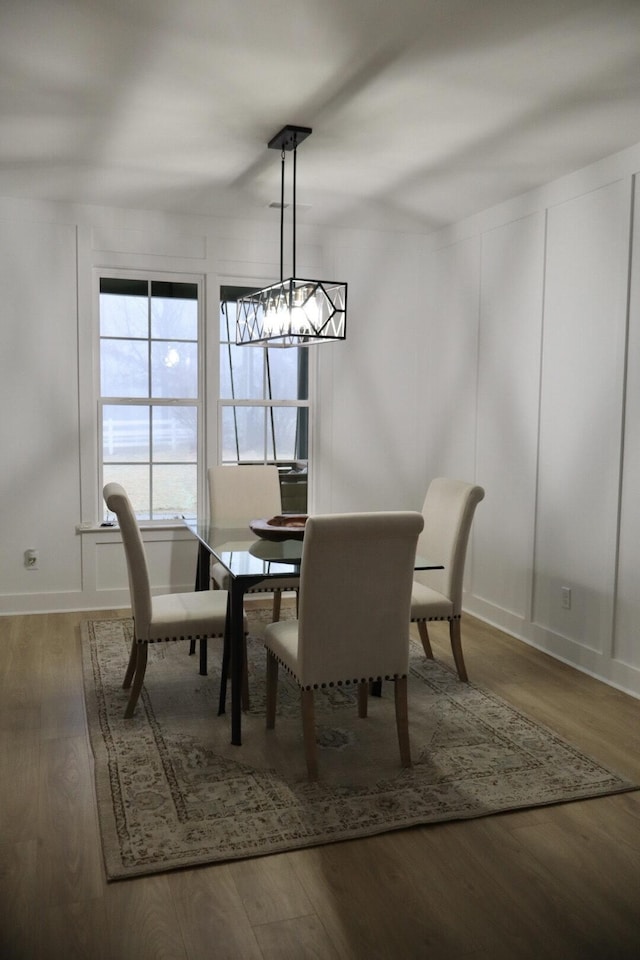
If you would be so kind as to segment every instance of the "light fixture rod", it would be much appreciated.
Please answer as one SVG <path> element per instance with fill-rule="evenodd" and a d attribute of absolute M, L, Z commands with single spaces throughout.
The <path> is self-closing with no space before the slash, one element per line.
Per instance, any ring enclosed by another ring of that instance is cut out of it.
<path fill-rule="evenodd" d="M 283 251 L 284 247 L 284 217 L 285 167 L 285 151 L 293 151 L 293 194 L 292 201 L 293 205 L 292 224 L 292 271 L 294 278 L 296 274 L 296 223 L 297 193 L 296 189 L 297 179 L 297 146 L 305 140 L 312 132 L 312 128 L 293 125 L 286 125 L 268 142 L 268 148 L 281 150 L 281 199 L 280 208 L 281 212 L 280 223 L 280 281 L 284 279 Z"/>
<path fill-rule="evenodd" d="M 280 216 L 280 279 L 282 283 L 284 278 L 283 259 L 284 237 L 284 200 L 285 178 L 285 152 L 283 148 L 281 155 L 281 193 Z"/>
<path fill-rule="evenodd" d="M 292 273 L 293 277 L 296 277 L 296 211 L 297 207 L 296 198 L 297 158 L 297 149 L 294 148 L 293 155 L 293 192 L 292 196 L 293 202 L 292 231 Z"/>

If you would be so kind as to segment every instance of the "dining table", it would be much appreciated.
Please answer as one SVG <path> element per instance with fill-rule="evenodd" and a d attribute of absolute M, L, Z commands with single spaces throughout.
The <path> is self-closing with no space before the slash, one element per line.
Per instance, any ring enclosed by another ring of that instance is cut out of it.
<path fill-rule="evenodd" d="M 228 605 L 222 680 L 220 687 L 218 715 L 226 713 L 226 683 L 227 669 L 231 680 L 231 744 L 240 746 L 242 742 L 242 682 L 244 667 L 244 599 L 246 592 L 259 584 L 268 591 L 269 580 L 292 579 L 292 590 L 300 576 L 303 550 L 303 532 L 298 530 L 288 537 L 285 531 L 278 539 L 266 539 L 255 534 L 249 526 L 234 529 L 216 527 L 205 520 L 184 518 L 184 523 L 198 541 L 198 551 L 195 590 L 211 589 L 210 565 L 212 558 L 222 564 L 229 575 Z M 442 569 L 442 564 L 416 555 L 414 570 Z M 200 674 L 207 674 L 207 641 L 200 641 Z M 228 654 L 231 664 L 225 661 Z"/>

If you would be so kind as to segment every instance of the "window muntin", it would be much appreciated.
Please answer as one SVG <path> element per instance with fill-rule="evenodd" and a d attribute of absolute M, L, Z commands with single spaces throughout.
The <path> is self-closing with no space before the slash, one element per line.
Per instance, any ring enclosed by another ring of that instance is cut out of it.
<path fill-rule="evenodd" d="M 124 484 L 139 519 L 163 519 L 198 513 L 198 469 L 201 429 L 201 381 L 199 357 L 200 300 L 197 283 L 105 276 L 100 278 L 99 310 L 100 318 L 100 380 L 101 485 L 113 479 Z"/>

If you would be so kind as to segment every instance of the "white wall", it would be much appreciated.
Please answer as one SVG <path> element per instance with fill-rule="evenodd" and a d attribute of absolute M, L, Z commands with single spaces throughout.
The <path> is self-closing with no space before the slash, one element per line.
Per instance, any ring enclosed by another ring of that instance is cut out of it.
<path fill-rule="evenodd" d="M 2 462 L 0 477 L 0 590 L 13 598 L 9 604 L 16 609 L 28 608 L 29 594 L 40 593 L 46 606 L 50 594 L 54 605 L 69 602 L 69 596 L 77 592 L 81 576 L 80 543 L 71 536 L 78 518 L 80 482 L 78 463 L 78 359 L 75 225 L 67 223 L 34 223 L 11 219 L 0 220 L 0 455 Z M 24 567 L 24 550 L 31 548 L 40 550 L 40 569 L 30 571 Z"/>
<path fill-rule="evenodd" d="M 416 348 L 421 331 L 421 307 L 424 289 L 421 265 L 424 260 L 421 244 L 413 237 L 344 231 L 336 250 L 335 278 L 349 280 L 347 338 L 344 343 L 324 345 L 315 351 L 318 363 L 316 412 L 313 451 L 315 504 L 319 510 L 330 511 L 373 510 L 412 507 L 423 500 L 425 479 L 425 451 L 416 441 L 421 414 L 420 353 Z"/>
<path fill-rule="evenodd" d="M 631 279 L 630 286 L 628 336 L 627 340 L 625 405 L 619 535 L 617 590 L 615 596 L 613 643 L 611 649 L 612 678 L 624 684 L 629 667 L 637 670 L 640 664 L 640 508 L 639 502 L 640 480 L 640 199 L 636 183 L 635 208 L 633 221 Z"/>
<path fill-rule="evenodd" d="M 640 315 L 640 257 L 631 237 L 635 174 L 640 168 L 640 149 L 634 149 L 469 220 L 435 236 L 428 257 L 438 288 L 427 323 L 427 339 L 441 343 L 441 326 L 453 315 L 459 332 L 478 325 L 477 374 L 469 372 L 462 399 L 465 420 L 457 459 L 442 459 L 446 467 L 485 486 L 486 498 L 477 509 L 466 579 L 466 609 L 593 674 L 640 695 L 640 524 L 636 493 L 640 479 L 639 381 Z M 475 379 L 475 398 L 470 407 L 467 391 Z M 570 590 L 570 608 L 563 606 L 563 588 Z M 442 454 L 445 446 L 439 437 L 436 449 Z M 434 406 L 441 401 L 430 393 Z"/>
<path fill-rule="evenodd" d="M 531 600 L 536 498 L 536 472 L 538 437 L 538 407 L 540 378 L 545 222 L 543 214 L 538 212 L 486 232 L 481 238 L 480 330 L 478 360 L 478 389 L 476 429 L 477 444 L 476 471 L 488 493 L 475 519 L 476 540 L 483 548 L 474 566 L 474 589 L 478 596 L 523 620 L 528 617 Z"/>

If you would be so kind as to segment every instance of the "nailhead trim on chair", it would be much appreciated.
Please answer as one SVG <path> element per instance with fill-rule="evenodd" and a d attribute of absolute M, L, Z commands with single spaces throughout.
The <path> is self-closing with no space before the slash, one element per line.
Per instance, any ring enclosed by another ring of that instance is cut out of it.
<path fill-rule="evenodd" d="M 167 642 L 177 642 L 187 640 L 197 640 L 219 638 L 225 635 L 221 633 L 211 633 L 213 634 L 199 635 L 187 635 L 162 637 L 147 639 L 135 637 L 138 644 L 147 644 Z"/>
<path fill-rule="evenodd" d="M 257 586 L 256 587 L 252 587 L 247 590 L 246 593 L 257 593 L 264 592 L 268 593 L 279 592 L 298 592 L 298 588 L 296 587 L 287 588 L 279 587 L 274 590 L 272 587 L 266 586 L 263 587 Z"/>
<path fill-rule="evenodd" d="M 344 680 L 323 682 L 319 684 L 309 685 L 301 685 L 293 672 L 280 658 L 276 656 L 276 660 L 293 678 L 301 689 L 308 690 L 326 689 L 344 685 L 356 685 L 363 682 L 370 683 L 384 680 L 391 681 L 405 678 L 407 674 L 398 675 L 398 674 L 364 678 L 359 679 Z M 275 656 L 270 650 L 269 652 Z"/>
<path fill-rule="evenodd" d="M 357 685 L 360 683 L 370 683 L 384 680 L 393 681 L 406 677 L 406 674 L 402 675 L 393 674 L 393 676 L 389 675 L 365 678 L 331 682 L 325 682 L 318 684 L 301 686 L 301 689 L 313 690 L 332 688 L 335 686 L 340 687 L 343 685 Z"/>
<path fill-rule="evenodd" d="M 299 588 L 295 587 L 287 588 L 279 587 L 274 590 L 274 587 L 264 586 L 265 587 L 257 586 L 249 588 L 244 592 L 247 594 L 259 593 L 263 592 L 267 593 L 280 592 L 288 592 L 297 593 Z M 221 589 L 216 586 L 214 589 Z"/>
<path fill-rule="evenodd" d="M 411 622 L 424 622 L 443 621 L 460 620 L 462 615 L 458 613 L 458 615 L 445 616 L 431 617 L 420 617 L 412 618 Z"/>

